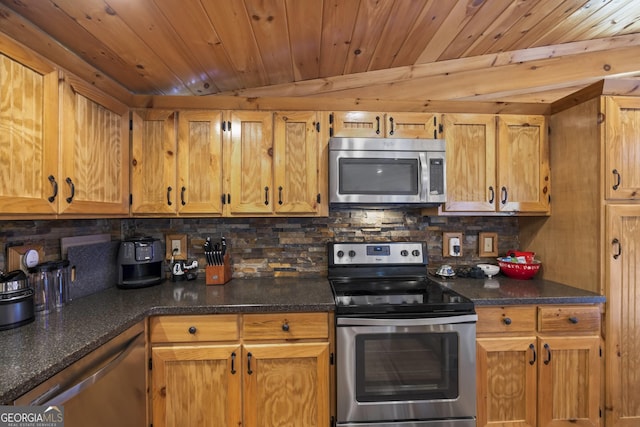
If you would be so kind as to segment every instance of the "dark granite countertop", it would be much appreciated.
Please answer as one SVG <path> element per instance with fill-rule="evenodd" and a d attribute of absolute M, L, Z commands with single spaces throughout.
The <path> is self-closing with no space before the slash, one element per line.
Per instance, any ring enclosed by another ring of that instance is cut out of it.
<path fill-rule="evenodd" d="M 72 301 L 61 310 L 47 315 L 37 314 L 33 323 L 7 331 L 0 331 L 0 354 L 3 366 L 0 372 L 0 404 L 7 404 L 133 325 L 152 315 L 208 314 L 225 313 L 319 311 L 333 311 L 335 307 L 330 287 L 325 277 L 312 278 L 295 278 L 235 279 L 225 285 L 205 286 L 202 280 L 174 283 L 168 282 L 148 288 L 127 290 L 112 288 Z M 552 304 L 584 304 L 605 302 L 604 296 L 546 280 L 514 280 L 500 275 L 492 279 L 443 279 L 433 276 L 432 279 L 472 299 L 476 305 Z"/>
<path fill-rule="evenodd" d="M 2 363 L 0 374 L 0 404 L 7 404 L 133 325 L 151 315 L 168 314 L 199 314 L 259 312 L 334 311 L 334 302 L 331 290 L 326 278 L 235 279 L 224 285 L 206 286 L 203 280 L 173 283 L 168 281 L 150 288 L 123 290 L 112 288 L 72 301 L 60 311 L 47 314 L 37 313 L 35 322 L 13 329 L 0 332 L 0 352 Z"/>
<path fill-rule="evenodd" d="M 431 279 L 471 299 L 476 306 L 491 305 L 547 304 L 593 304 L 605 302 L 605 296 L 559 283 L 541 279 L 520 280 L 512 279 L 502 275 L 498 275 L 490 279 L 459 278 L 443 279 L 433 275 Z"/>

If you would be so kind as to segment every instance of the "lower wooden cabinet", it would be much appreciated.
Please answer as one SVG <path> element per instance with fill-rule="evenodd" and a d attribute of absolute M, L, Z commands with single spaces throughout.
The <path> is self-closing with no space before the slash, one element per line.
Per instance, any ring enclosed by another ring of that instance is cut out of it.
<path fill-rule="evenodd" d="M 151 369 L 150 373 L 152 420 L 154 426 L 219 426 L 272 427 L 290 425 L 306 427 L 329 425 L 331 413 L 329 389 L 330 369 L 329 317 L 327 313 L 262 314 L 239 315 L 179 316 L 164 316 L 152 318 L 150 324 L 151 342 Z M 261 338 L 257 338 L 254 333 L 257 326 L 265 331 Z M 223 331 L 217 336 L 215 330 Z"/>
<path fill-rule="evenodd" d="M 490 426 L 510 427 L 601 426 L 601 395 L 602 373 L 600 323 L 593 320 L 600 317 L 599 306 L 529 306 L 525 307 L 496 307 L 478 308 L 477 369 L 477 414 L 479 427 Z M 532 314 L 536 314 L 537 324 L 535 328 L 531 321 Z"/>

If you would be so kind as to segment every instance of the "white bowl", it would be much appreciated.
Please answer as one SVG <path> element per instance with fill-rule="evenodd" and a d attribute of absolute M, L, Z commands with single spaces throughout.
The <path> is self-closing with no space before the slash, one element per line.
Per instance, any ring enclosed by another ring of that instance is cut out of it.
<path fill-rule="evenodd" d="M 497 265 L 489 264 L 478 264 L 477 266 L 482 269 L 485 275 L 490 278 L 495 275 L 499 273 L 500 269 L 501 268 Z"/>

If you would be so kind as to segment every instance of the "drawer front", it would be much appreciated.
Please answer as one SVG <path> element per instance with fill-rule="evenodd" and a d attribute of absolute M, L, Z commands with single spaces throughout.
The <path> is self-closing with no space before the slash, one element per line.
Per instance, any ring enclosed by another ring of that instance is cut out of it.
<path fill-rule="evenodd" d="M 249 340 L 278 339 L 303 339 L 305 338 L 316 339 L 328 338 L 329 334 L 328 325 L 328 313 L 273 313 L 271 314 L 247 314 L 243 315 L 243 338 Z"/>
<path fill-rule="evenodd" d="M 538 308 L 538 328 L 539 332 L 589 332 L 600 333 L 601 321 L 601 316 L 599 307 L 595 306 L 560 306 L 546 307 L 542 306 Z"/>
<path fill-rule="evenodd" d="M 535 332 L 536 324 L 536 306 L 494 306 L 490 307 L 475 307 L 478 315 L 477 333 L 525 332 Z"/>
<path fill-rule="evenodd" d="M 175 342 L 196 342 L 219 341 L 237 341 L 239 338 L 238 315 L 181 315 L 179 316 L 158 316 L 150 318 L 150 336 L 151 342 L 158 342 L 162 343 Z"/>

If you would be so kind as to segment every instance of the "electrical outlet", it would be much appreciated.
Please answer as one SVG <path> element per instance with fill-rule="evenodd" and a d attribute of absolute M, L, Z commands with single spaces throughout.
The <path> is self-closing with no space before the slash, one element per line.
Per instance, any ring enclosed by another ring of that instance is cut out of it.
<path fill-rule="evenodd" d="M 171 250 L 173 255 L 182 255 L 182 252 L 181 241 L 177 239 L 173 239 L 172 241 L 171 239 Z"/>
<path fill-rule="evenodd" d="M 442 246 L 443 252 L 443 257 L 462 257 L 462 250 L 463 234 L 460 232 L 444 232 L 443 235 L 443 242 Z"/>

